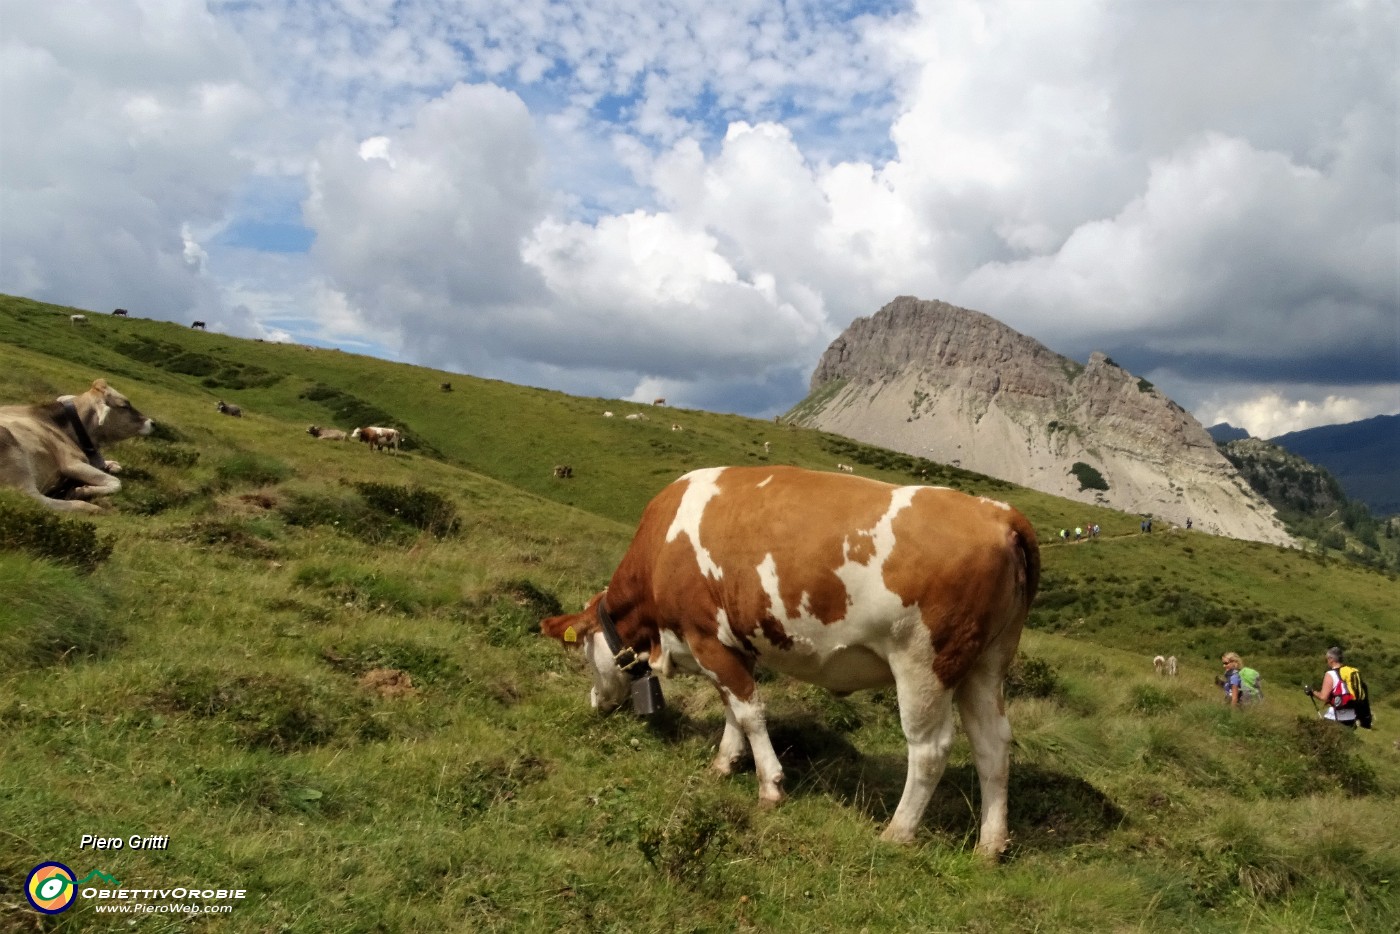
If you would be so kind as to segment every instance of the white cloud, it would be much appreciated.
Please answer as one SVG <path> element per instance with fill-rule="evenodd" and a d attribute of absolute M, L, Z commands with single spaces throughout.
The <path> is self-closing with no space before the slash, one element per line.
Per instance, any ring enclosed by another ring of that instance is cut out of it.
<path fill-rule="evenodd" d="M 1332 424 L 1356 421 L 1380 415 L 1400 413 L 1400 392 L 1393 387 L 1379 387 L 1346 396 L 1324 393 L 1314 399 L 1298 398 L 1296 386 L 1287 395 L 1275 390 L 1255 390 L 1258 394 L 1224 402 L 1211 402 L 1196 412 L 1202 424 L 1209 426 L 1223 422 L 1248 430 L 1253 437 L 1268 439 L 1291 432 Z"/>
<path fill-rule="evenodd" d="M 902 293 L 955 301 L 989 313 L 1066 354 L 1102 349 L 1200 412 L 1255 401 L 1281 418 L 1345 413 L 1349 398 L 1373 407 L 1397 381 L 1400 209 L 1376 193 L 1396 191 L 1397 10 L 1393 3 L 1029 4 L 1015 0 L 931 0 L 854 15 L 846 5 L 685 0 L 491 0 L 465 5 L 423 0 L 364 0 L 332 5 L 259 0 L 109 1 L 75 16 L 35 0 L 12 0 L 0 57 L 0 289 L 98 308 L 119 305 L 177 319 L 190 314 L 260 335 L 279 333 L 579 392 L 650 393 L 764 413 L 795 402 L 819 353 L 846 324 Z M 283 231 L 278 248 L 251 249 L 267 228 Z"/>

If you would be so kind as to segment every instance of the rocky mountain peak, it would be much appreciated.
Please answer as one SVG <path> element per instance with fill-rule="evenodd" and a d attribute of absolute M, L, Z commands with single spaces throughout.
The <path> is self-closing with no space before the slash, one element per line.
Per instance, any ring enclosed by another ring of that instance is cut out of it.
<path fill-rule="evenodd" d="M 808 398 L 788 414 L 792 421 L 1002 478 L 1038 490 L 1182 523 L 1190 516 L 1198 527 L 1237 537 L 1279 543 L 1292 543 L 1271 509 L 1240 477 L 1203 427 L 1188 413 L 1153 387 L 1096 351 L 1084 365 L 1056 353 L 982 312 L 902 295 L 868 318 L 857 319 L 832 343 L 814 370 Z M 1100 475 L 1107 489 L 1086 488 L 1082 477 Z"/>

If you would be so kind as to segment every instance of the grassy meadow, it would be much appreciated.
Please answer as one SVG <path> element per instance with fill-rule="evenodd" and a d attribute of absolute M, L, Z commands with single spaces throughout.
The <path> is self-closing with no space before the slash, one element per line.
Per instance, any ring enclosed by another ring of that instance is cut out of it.
<path fill-rule="evenodd" d="M 104 451 L 126 468 L 111 512 L 85 521 L 61 518 L 0 490 L 0 931 L 396 932 L 401 931 L 1136 931 L 1383 932 L 1400 914 L 1400 584 L 1391 576 L 1326 557 L 1172 529 L 1139 535 L 1137 519 L 815 432 L 741 417 L 576 397 L 321 349 L 240 340 L 160 322 L 89 312 L 86 327 L 69 324 L 71 310 L 0 296 L 0 403 L 41 402 L 104 377 L 159 423 L 157 433 Z M 666 682 L 668 709 L 653 722 L 590 712 L 582 661 L 536 635 L 538 621 L 600 588 L 625 549 L 644 502 L 683 471 L 705 465 L 786 463 L 831 470 L 839 460 L 880 479 L 939 483 L 1013 502 L 1041 531 L 1045 579 L 1008 688 L 1014 735 L 1010 853 L 994 868 L 975 858 L 977 783 L 961 733 L 915 847 L 877 840 L 903 789 L 904 751 L 892 689 L 842 698 L 781 678 L 763 684 L 791 798 L 782 808 L 760 811 L 752 768 L 724 780 L 706 771 L 724 723 L 716 692 L 695 678 Z M 115 878 L 125 889 L 238 888 L 247 893 L 225 914 L 100 915 L 89 897 L 58 916 L 35 913 L 23 895 L 29 869 L 48 860 Z M 1378 728 L 1354 734 L 1322 722 L 1297 685 L 1321 679 L 1324 648 L 1339 641 L 1369 680 Z M 1227 649 L 1264 673 L 1265 702 L 1253 710 L 1230 712 L 1212 681 Z M 399 425 L 410 443 L 398 457 L 308 436 L 306 426 Z M 169 836 L 167 849 L 80 850 L 80 837 Z M 1100 523 L 1100 539 L 1061 545 L 1059 527 Z M 1151 656 L 1178 656 L 1179 677 L 1154 676 Z M 241 420 L 217 414 L 218 399 L 242 406 Z"/>

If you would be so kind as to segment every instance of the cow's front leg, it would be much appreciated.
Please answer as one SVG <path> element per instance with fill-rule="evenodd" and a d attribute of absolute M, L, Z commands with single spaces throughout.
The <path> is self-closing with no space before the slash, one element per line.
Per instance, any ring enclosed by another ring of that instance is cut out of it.
<path fill-rule="evenodd" d="M 59 470 L 62 475 L 78 482 L 79 486 L 70 491 L 68 495 L 70 499 L 88 500 L 94 497 L 110 495 L 119 491 L 122 485 L 120 480 L 86 463 L 75 462 L 64 466 Z"/>
<path fill-rule="evenodd" d="M 752 661 L 736 651 L 716 642 L 691 647 L 696 662 L 703 672 L 712 679 L 720 691 L 725 707 L 726 726 L 713 767 L 716 771 L 727 773 L 747 742 L 752 752 L 759 785 L 760 803 L 769 807 L 780 803 L 786 798 L 781 788 L 783 773 L 767 731 L 764 706 L 758 694 L 756 681 L 753 676 Z"/>
<path fill-rule="evenodd" d="M 767 730 L 764 706 L 758 695 L 756 688 L 750 677 L 750 689 L 746 700 L 721 684 L 721 693 L 726 705 L 726 735 L 728 735 L 728 722 L 731 718 L 737 723 L 741 741 L 746 738 L 752 751 L 759 788 L 760 805 L 775 806 L 781 803 L 786 796 L 782 789 L 783 772 Z"/>
<path fill-rule="evenodd" d="M 710 768 L 719 775 L 729 775 L 747 747 L 747 743 L 744 732 L 731 706 L 725 703 L 725 725 L 718 752 Z"/>

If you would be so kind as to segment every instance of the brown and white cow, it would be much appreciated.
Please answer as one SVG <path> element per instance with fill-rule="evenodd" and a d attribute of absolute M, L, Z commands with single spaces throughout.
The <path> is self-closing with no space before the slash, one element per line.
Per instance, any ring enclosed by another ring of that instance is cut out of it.
<path fill-rule="evenodd" d="M 372 450 L 388 449 L 394 452 L 398 451 L 401 441 L 401 434 L 399 429 L 373 426 L 355 428 L 350 435 L 351 440 L 357 440 L 367 443 Z"/>
<path fill-rule="evenodd" d="M 972 746 L 982 797 L 979 851 L 993 857 L 1007 845 L 1007 792 L 1011 735 L 1001 690 L 1040 578 L 1037 535 L 1025 517 L 1006 504 L 937 487 L 893 485 L 841 474 L 763 466 L 708 468 L 691 472 L 661 491 L 645 509 L 638 530 L 605 591 L 590 598 L 582 612 L 543 620 L 543 633 L 584 650 L 593 681 L 590 702 L 602 711 L 617 707 L 628 694 L 631 680 L 609 651 L 603 620 L 610 620 L 620 641 L 664 674 L 676 671 L 700 672 L 717 685 L 725 706 L 725 728 L 712 769 L 727 775 L 748 744 L 753 753 L 761 804 L 782 801 L 782 768 L 771 744 L 754 672 L 758 663 L 840 694 L 894 683 L 908 746 L 908 770 L 902 798 L 883 838 L 911 842 L 941 775 L 953 737 L 955 702 Z"/>
<path fill-rule="evenodd" d="M 15 488 L 52 508 L 64 511 L 102 512 L 101 508 L 84 500 L 116 493 L 122 484 L 113 474 L 120 471 L 120 464 L 102 458 L 98 447 L 140 435 L 150 435 L 154 422 L 136 410 L 124 396 L 98 378 L 88 391 L 76 396 L 62 396 L 55 402 L 40 405 L 0 407 L 0 484 Z"/>

